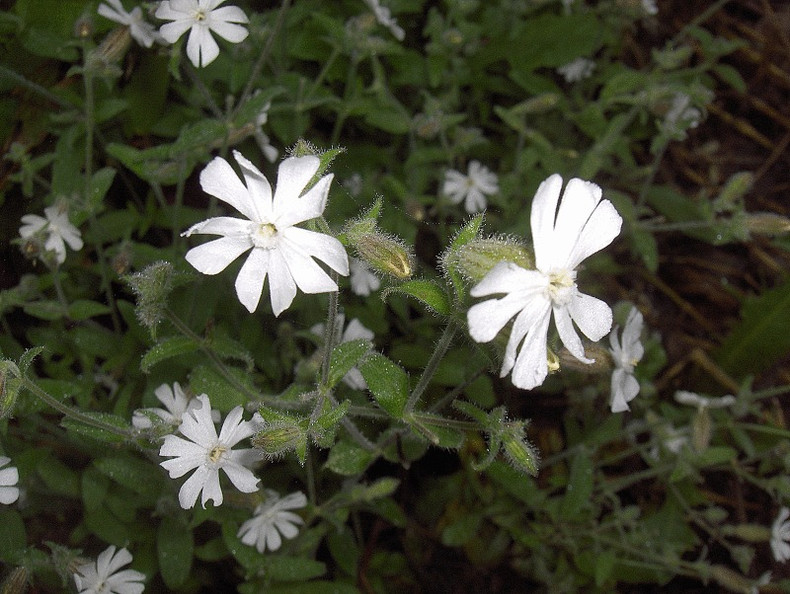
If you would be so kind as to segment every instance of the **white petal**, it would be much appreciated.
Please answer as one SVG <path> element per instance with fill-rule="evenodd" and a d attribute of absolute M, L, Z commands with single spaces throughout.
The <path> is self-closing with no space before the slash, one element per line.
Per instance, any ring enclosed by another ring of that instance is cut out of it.
<path fill-rule="evenodd" d="M 249 23 L 248 18 L 242 9 L 236 6 L 227 6 L 220 8 L 214 8 L 210 14 L 210 18 L 212 25 L 217 21 L 232 23 Z"/>
<path fill-rule="evenodd" d="M 582 342 L 573 325 L 570 310 L 566 307 L 558 307 L 553 307 L 555 324 L 557 328 L 559 336 L 563 344 L 574 357 L 587 364 L 591 364 L 595 361 L 586 357 Z"/>
<path fill-rule="evenodd" d="M 294 207 L 293 201 L 299 198 L 306 186 L 319 169 L 320 161 L 316 156 L 304 156 L 302 157 L 290 157 L 284 160 L 278 168 L 277 183 L 274 196 L 274 210 L 278 218 L 284 213 Z"/>
<path fill-rule="evenodd" d="M 208 28 L 209 27 L 197 25 L 192 27 L 187 43 L 187 55 L 196 67 L 204 67 L 214 61 L 219 54 L 219 47 Z"/>
<path fill-rule="evenodd" d="M 525 269 L 511 262 L 500 262 L 475 286 L 470 291 L 470 296 L 479 297 L 494 294 L 509 293 L 513 292 L 526 293 L 531 289 L 540 287 L 544 288 L 548 285 L 545 276 L 539 272 Z"/>
<path fill-rule="evenodd" d="M 204 509 L 206 504 L 209 501 L 213 501 L 216 506 L 220 506 L 223 502 L 223 496 L 219 481 L 219 475 L 217 469 L 208 469 L 202 491 L 201 504 Z"/>
<path fill-rule="evenodd" d="M 579 263 L 569 264 L 569 256 L 580 237 L 583 230 L 601 198 L 602 192 L 600 187 L 595 184 L 574 177 L 567 183 L 559 205 L 554 227 L 555 241 L 555 248 L 559 252 L 553 255 L 554 262 L 572 269 Z"/>
<path fill-rule="evenodd" d="M 185 258 L 195 269 L 204 274 L 213 275 L 222 271 L 232 262 L 251 247 L 251 243 L 248 237 L 223 237 L 192 248 L 186 253 Z"/>
<path fill-rule="evenodd" d="M 269 274 L 269 281 L 270 301 L 273 312 L 276 317 L 291 305 L 296 294 L 296 284 L 288 265 L 281 251 L 277 250 L 270 251 Z"/>
<path fill-rule="evenodd" d="M 223 466 L 223 469 L 235 487 L 240 491 L 246 493 L 251 493 L 257 491 L 259 487 L 258 484 L 260 481 L 250 470 L 238 464 L 232 463 L 228 463 Z"/>
<path fill-rule="evenodd" d="M 272 258 L 277 254 L 276 250 L 268 250 L 261 248 L 254 248 L 240 270 L 235 282 L 235 289 L 240 302 L 252 313 L 257 309 L 262 294 L 265 278 L 269 275 L 271 289 L 271 279 L 270 270 Z"/>
<path fill-rule="evenodd" d="M 325 208 L 330 185 L 333 179 L 333 173 L 322 177 L 308 192 L 299 198 L 285 199 L 279 203 L 277 214 L 276 224 L 280 228 L 286 227 L 321 216 Z"/>
<path fill-rule="evenodd" d="M 532 324 L 529 328 L 517 357 L 512 365 L 512 381 L 515 386 L 522 389 L 532 389 L 542 384 L 548 374 L 547 351 L 547 337 L 550 318 L 550 308 L 541 315 L 533 315 L 531 318 Z M 517 327 L 514 323 L 514 335 Z M 540 314 L 540 312 L 534 312 L 534 314 Z"/>
<path fill-rule="evenodd" d="M 291 227 L 281 233 L 281 249 L 285 252 L 293 252 L 318 259 L 326 264 L 340 275 L 347 276 L 349 272 L 349 263 L 347 254 L 342 244 L 335 238 L 325 234 L 295 227 Z"/>
<path fill-rule="evenodd" d="M 247 188 L 246 195 L 243 199 L 252 214 L 251 219 L 258 222 L 274 222 L 275 218 L 273 209 L 272 192 L 271 187 L 266 177 L 256 166 L 236 150 L 233 154 L 242 171 Z"/>
<path fill-rule="evenodd" d="M 483 343 L 491 341 L 514 316 L 525 307 L 524 300 L 519 296 L 509 295 L 500 299 L 488 300 L 474 305 L 467 311 L 467 317 L 470 335 L 476 342 Z"/>
<path fill-rule="evenodd" d="M 209 448 L 214 446 L 218 440 L 212 417 L 212 412 L 210 402 L 206 394 L 201 394 L 197 398 L 201 405 L 190 410 L 183 418 L 179 431 L 194 442 L 204 447 Z"/>
<path fill-rule="evenodd" d="M 338 291 L 337 285 L 321 267 L 310 257 L 302 253 L 292 249 L 283 249 L 280 252 L 287 265 L 289 275 L 293 280 L 301 291 L 308 294 L 314 294 Z"/>
<path fill-rule="evenodd" d="M 214 217 L 193 225 L 186 231 L 182 233 L 182 236 L 189 237 L 196 234 L 218 235 L 234 237 L 249 237 L 251 233 L 251 227 L 255 224 L 248 220 L 231 217 L 222 216 L 220 217 Z"/>
<path fill-rule="evenodd" d="M 188 509 L 194 507 L 198 497 L 205 484 L 210 472 L 217 474 L 216 470 L 210 470 L 204 466 L 200 466 L 195 471 L 184 483 L 179 491 L 179 503 L 183 509 Z"/>
<path fill-rule="evenodd" d="M 200 175 L 200 183 L 205 192 L 222 200 L 240 212 L 249 219 L 258 222 L 262 221 L 257 208 L 249 192 L 229 163 L 221 157 L 215 157 L 203 170 Z M 249 162 L 238 153 L 233 152 L 236 159 L 244 171 Z"/>
<path fill-rule="evenodd" d="M 163 24 L 159 29 L 159 33 L 164 40 L 171 44 L 175 43 L 183 34 L 191 29 L 194 22 L 190 20 L 181 18 L 181 15 L 172 17 L 165 17 L 158 15 L 162 7 L 160 5 L 160 8 L 157 12 L 157 17 L 162 18 L 166 20 L 170 18 L 178 19 L 172 22 Z"/>
<path fill-rule="evenodd" d="M 547 272 L 554 267 L 557 261 L 552 251 L 554 240 L 554 224 L 563 181 L 561 175 L 554 174 L 540 184 L 533 199 L 531 209 L 531 229 L 536 262 L 536 267 L 540 270 Z"/>
<path fill-rule="evenodd" d="M 612 374 L 611 383 L 611 411 L 616 413 L 631 410 L 627 403 L 631 401 L 638 393 L 640 388 L 639 383 L 633 375 L 627 373 L 622 369 L 615 369 Z"/>
<path fill-rule="evenodd" d="M 241 25 L 228 22 L 218 21 L 212 18 L 208 24 L 209 28 L 215 33 L 224 39 L 232 43 L 239 43 L 245 39 L 248 35 L 247 29 Z M 238 7 L 225 7 L 219 10 L 230 10 Z M 215 15 L 212 12 L 212 17 Z"/>
<path fill-rule="evenodd" d="M 612 322 L 612 311 L 608 304 L 598 299 L 582 293 L 577 293 L 570 301 L 568 308 L 571 317 L 583 334 L 593 341 L 598 341 L 607 334 L 611 330 Z"/>
<path fill-rule="evenodd" d="M 566 262 L 569 268 L 576 268 L 583 260 L 607 246 L 618 236 L 622 225 L 622 218 L 608 199 L 600 202 L 590 217 L 572 248 L 568 253 Z"/>

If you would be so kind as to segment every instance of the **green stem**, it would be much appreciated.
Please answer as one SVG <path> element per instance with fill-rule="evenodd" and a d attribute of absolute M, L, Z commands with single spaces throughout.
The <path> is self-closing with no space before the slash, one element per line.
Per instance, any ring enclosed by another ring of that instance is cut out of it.
<path fill-rule="evenodd" d="M 134 435 L 131 431 L 127 431 L 115 426 L 107 424 L 93 417 L 84 414 L 66 405 L 47 393 L 34 382 L 23 376 L 21 379 L 23 387 L 32 393 L 48 405 L 71 419 L 92 427 L 109 432 L 127 439 L 133 439 Z"/>
<path fill-rule="evenodd" d="M 319 391 L 324 392 L 329 380 L 332 348 L 334 348 L 334 341 L 337 333 L 335 327 L 337 322 L 338 306 L 338 291 L 329 292 L 329 301 L 324 332 L 324 345 L 322 357 L 321 375 Z M 339 280 L 339 274 L 332 270 L 330 276 L 336 285 Z"/>
<path fill-rule="evenodd" d="M 338 113 L 332 133 L 330 145 L 335 146 L 338 144 L 339 138 L 346 118 L 348 114 L 346 106 L 352 104 L 352 92 L 356 92 L 355 78 L 359 62 L 357 56 L 352 56 L 347 74 L 345 86 L 342 110 Z"/>
<path fill-rule="evenodd" d="M 201 337 L 193 331 L 169 308 L 165 308 L 164 311 L 168 319 L 178 331 L 195 342 L 201 350 L 209 359 L 222 376 L 237 390 L 245 395 L 248 401 L 257 400 L 261 399 L 260 395 L 253 392 L 233 375 L 225 364 L 211 348 L 207 344 L 206 340 Z"/>
<path fill-rule="evenodd" d="M 405 413 L 409 413 L 414 410 L 420 398 L 429 384 L 436 372 L 439 364 L 447 352 L 458 329 L 457 323 L 451 319 L 448 323 L 433 352 L 416 386 L 410 395 L 405 408 Z"/>
<path fill-rule="evenodd" d="M 38 94 L 49 101 L 54 103 L 63 108 L 74 109 L 76 106 L 64 99 L 53 93 L 44 87 L 28 79 L 12 70 L 0 65 L 0 78 L 6 78 Z"/>

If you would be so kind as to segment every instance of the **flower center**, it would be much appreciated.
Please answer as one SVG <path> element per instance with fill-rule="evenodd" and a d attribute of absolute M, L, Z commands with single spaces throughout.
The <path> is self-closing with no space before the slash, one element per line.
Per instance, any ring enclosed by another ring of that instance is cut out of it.
<path fill-rule="evenodd" d="M 228 448 L 221 444 L 217 444 L 208 454 L 208 458 L 210 462 L 216 464 L 228 449 Z"/>
<path fill-rule="evenodd" d="M 202 10 L 197 10 L 194 17 L 197 22 L 201 22 L 205 20 L 206 19 L 206 15 L 204 11 Z"/>
<path fill-rule="evenodd" d="M 553 303 L 560 306 L 567 305 L 570 301 L 574 294 L 575 286 L 575 271 L 571 270 L 563 269 L 551 271 L 548 275 L 549 282 L 548 289 L 548 294 Z"/>
<path fill-rule="evenodd" d="M 275 247 L 278 231 L 275 225 L 271 223 L 255 223 L 251 232 L 251 238 L 255 247 L 258 247 L 266 249 L 271 249 Z"/>

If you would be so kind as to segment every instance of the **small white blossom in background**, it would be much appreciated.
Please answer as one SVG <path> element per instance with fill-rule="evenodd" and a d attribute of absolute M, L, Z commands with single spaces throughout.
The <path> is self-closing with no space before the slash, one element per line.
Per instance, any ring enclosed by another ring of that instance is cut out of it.
<path fill-rule="evenodd" d="M 18 469 L 13 466 L 4 467 L 12 461 L 7 456 L 0 456 L 0 503 L 8 505 L 18 500 L 20 492 L 18 485 L 19 478 Z"/>
<path fill-rule="evenodd" d="M 652 16 L 658 14 L 658 9 L 657 5 L 656 0 L 641 0 L 641 5 L 644 12 L 648 15 Z"/>
<path fill-rule="evenodd" d="M 448 197 L 453 204 L 457 204 L 464 200 L 465 209 L 469 214 L 485 210 L 487 203 L 485 196 L 495 194 L 499 191 L 497 175 L 474 159 L 468 166 L 468 176 L 454 170 L 449 170 L 445 173 L 445 177 L 442 189 L 442 193 Z"/>
<path fill-rule="evenodd" d="M 160 419 L 162 423 L 177 426 L 181 424 L 185 413 L 201 406 L 201 402 L 197 399 L 188 397 L 184 392 L 179 383 L 175 382 L 172 387 L 166 384 L 161 385 L 155 389 L 154 393 L 158 400 L 164 405 L 166 409 L 156 408 L 147 408 L 135 410 L 132 420 L 133 426 L 139 429 L 147 429 L 153 427 L 152 416 Z M 219 411 L 212 411 L 212 420 L 219 423 L 220 417 Z"/>
<path fill-rule="evenodd" d="M 612 372 L 611 383 L 611 412 L 622 412 L 630 409 L 627 403 L 631 401 L 639 392 L 640 386 L 633 374 L 634 368 L 641 360 L 644 354 L 644 348 L 640 339 L 643 326 L 643 317 L 637 308 L 633 307 L 630 311 L 623 330 L 621 341 L 617 335 L 619 328 L 615 327 L 609 336 L 612 356 L 615 367 Z"/>
<path fill-rule="evenodd" d="M 342 182 L 343 187 L 347 189 L 352 197 L 357 197 L 361 194 L 363 187 L 363 179 L 361 174 L 355 171 L 349 178 Z"/>
<path fill-rule="evenodd" d="M 301 492 L 294 492 L 281 499 L 275 491 L 266 489 L 266 502 L 257 506 L 254 513 L 254 517 L 244 522 L 240 528 L 237 535 L 243 543 L 249 546 L 255 546 L 258 552 L 275 551 L 280 548 L 283 538 L 292 539 L 298 534 L 299 528 L 303 523 L 302 518 L 289 510 L 304 508 L 307 504 L 306 496 Z"/>
<path fill-rule="evenodd" d="M 44 209 L 45 218 L 37 215 L 27 214 L 21 217 L 22 225 L 19 230 L 20 235 L 23 239 L 27 239 L 40 232 L 44 232 L 47 236 L 43 247 L 47 250 L 55 252 L 57 264 L 62 264 L 66 257 L 66 243 L 72 250 L 79 251 L 83 246 L 80 231 L 70 223 L 67 213 L 57 206 L 51 206 Z"/>
<path fill-rule="evenodd" d="M 691 97 L 685 93 L 678 92 L 674 95 L 670 108 L 664 117 L 661 127 L 674 138 L 681 140 L 686 138 L 686 130 L 698 127 L 701 120 L 702 116 L 701 111 L 691 105 Z"/>
<path fill-rule="evenodd" d="M 241 43 L 248 35 L 248 30 L 241 25 L 249 22 L 246 14 L 236 6 L 218 7 L 226 0 L 163 0 L 158 7 L 155 14 L 158 19 L 174 21 L 161 26 L 159 33 L 168 43 L 175 43 L 185 32 L 190 31 L 187 43 L 187 55 L 195 67 L 205 67 L 216 59 L 219 54 L 219 47 L 211 32 L 232 43 Z"/>
<path fill-rule="evenodd" d="M 787 520 L 790 518 L 790 511 L 787 507 L 782 507 L 772 526 L 770 544 L 774 557 L 777 562 L 785 562 L 790 559 L 790 529 L 790 521 Z"/>
<path fill-rule="evenodd" d="M 736 403 L 735 397 L 731 395 L 720 397 L 709 398 L 689 391 L 677 391 L 674 397 L 677 402 L 683 404 L 695 407 L 699 410 L 721 408 L 731 406 Z"/>
<path fill-rule="evenodd" d="M 353 293 L 360 296 L 368 296 L 374 291 L 378 290 L 381 284 L 380 280 L 362 260 L 353 257 L 349 259 L 350 275 L 350 284 Z"/>
<path fill-rule="evenodd" d="M 219 469 L 223 470 L 236 488 L 245 493 L 256 492 L 259 480 L 244 464 L 251 460 L 252 449 L 231 449 L 241 440 L 251 436 L 258 428 L 259 420 L 242 421 L 242 407 L 238 406 L 231 410 L 224 422 L 218 437 L 212 418 L 212 409 L 207 395 L 203 394 L 197 397 L 201 407 L 186 412 L 179 430 L 187 439 L 174 435 L 167 435 L 159 452 L 160 456 L 174 457 L 159 464 L 168 471 L 171 478 L 179 478 L 194 469 L 193 474 L 185 481 L 179 492 L 179 503 L 185 510 L 193 507 L 202 491 L 201 503 L 203 508 L 210 499 L 218 506 L 224 501 L 219 481 Z"/>
<path fill-rule="evenodd" d="M 503 294 L 502 298 L 495 298 L 473 305 L 467 313 L 470 335 L 476 342 L 490 342 L 515 315 L 515 320 L 509 338 L 500 375 L 503 377 L 512 371 L 512 381 L 517 388 L 530 389 L 542 384 L 548 374 L 547 334 L 552 314 L 562 343 L 575 358 L 588 364 L 594 361 L 585 357 L 584 347 L 574 327 L 574 322 L 590 340 L 598 341 L 611 330 L 613 312 L 605 302 L 579 292 L 576 283 L 576 268 L 586 258 L 610 244 L 619 233 L 623 221 L 610 201 L 602 199 L 602 189 L 593 183 L 574 178 L 569 181 L 560 202 L 563 179 L 556 173 L 541 183 L 532 202 L 531 225 L 535 256 L 536 270 L 527 270 L 511 262 L 499 262 L 469 293 L 474 297 Z"/>
<path fill-rule="evenodd" d="M 335 334 L 333 343 L 338 344 L 347 342 L 358 339 L 372 340 L 375 336 L 373 332 L 367 328 L 356 318 L 352 319 L 344 331 L 345 316 L 341 313 L 336 316 L 335 321 Z M 359 390 L 363 390 L 367 389 L 367 385 L 360 371 L 354 366 L 343 378 L 343 382 L 353 389 Z M 320 323 L 311 327 L 311 332 L 322 337 L 325 329 L 325 323 Z"/>
<path fill-rule="evenodd" d="M 289 157 L 279 164 L 277 185 L 274 194 L 266 177 L 251 163 L 235 150 L 233 155 L 242 170 L 246 187 L 225 159 L 217 157 L 201 172 L 200 179 L 203 190 L 225 202 L 243 214 L 248 220 L 224 216 L 212 218 L 193 226 L 181 235 L 206 234 L 223 236 L 191 249 L 185 256 L 188 262 L 200 272 L 210 275 L 219 273 L 244 252 L 252 250 L 236 279 L 235 287 L 240 302 L 252 313 L 257 309 L 267 276 L 272 309 L 276 317 L 291 305 L 298 289 L 310 294 L 338 291 L 338 286 L 314 260 L 320 260 L 341 275 L 349 275 L 348 257 L 341 243 L 335 237 L 300 228 L 296 224 L 321 216 L 326 205 L 332 174 L 324 176 L 302 195 L 305 188 L 318 170 L 321 161 L 315 156 Z"/>
<path fill-rule="evenodd" d="M 399 41 L 403 41 L 405 34 L 404 30 L 397 24 L 397 20 L 392 16 L 389 8 L 380 5 L 380 0 L 365 0 L 366 3 L 373 12 L 379 24 L 389 29 L 392 35 Z"/>
<path fill-rule="evenodd" d="M 110 546 L 98 556 L 96 562 L 83 565 L 77 568 L 77 572 L 73 576 L 79 594 L 141 594 L 144 590 L 145 575 L 138 571 L 130 569 L 119 571 L 121 567 L 130 563 L 133 558 L 127 549 L 123 548 L 116 552 L 116 546 Z"/>
<path fill-rule="evenodd" d="M 574 83 L 590 77 L 596 66 L 595 62 L 586 58 L 580 57 L 567 64 L 557 68 L 557 72 L 564 78 L 567 83 Z"/>
<path fill-rule="evenodd" d="M 264 133 L 262 127 L 268 122 L 268 112 L 271 106 L 271 102 L 267 102 L 258 115 L 256 119 L 256 125 L 254 135 L 256 141 L 265 158 L 271 163 L 274 163 L 279 155 L 279 151 L 271 143 L 268 135 Z"/>
<path fill-rule="evenodd" d="M 107 4 L 103 3 L 99 5 L 97 10 L 98 14 L 108 19 L 120 24 L 128 27 L 131 36 L 139 45 L 149 48 L 159 39 L 159 35 L 154 25 L 146 21 L 143 17 L 142 9 L 138 6 L 134 7 L 131 12 L 127 12 L 122 5 L 120 0 L 106 0 Z"/>

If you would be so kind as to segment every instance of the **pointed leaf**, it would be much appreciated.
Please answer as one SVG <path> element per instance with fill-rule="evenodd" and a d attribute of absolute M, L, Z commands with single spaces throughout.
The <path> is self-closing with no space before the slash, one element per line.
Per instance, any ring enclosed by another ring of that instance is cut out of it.
<path fill-rule="evenodd" d="M 435 312 L 441 315 L 449 315 L 451 312 L 451 304 L 445 292 L 435 281 L 418 279 L 407 281 L 397 286 L 389 288 L 382 292 L 382 299 L 386 300 L 390 294 L 395 293 L 410 296 L 416 299 Z"/>
<path fill-rule="evenodd" d="M 388 413 L 392 416 L 399 419 L 403 417 L 403 411 L 409 395 L 409 380 L 405 371 L 386 357 L 379 354 L 373 354 L 358 366 L 370 390 L 378 404 Z"/>

